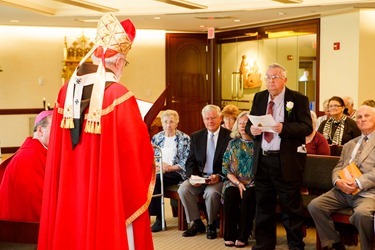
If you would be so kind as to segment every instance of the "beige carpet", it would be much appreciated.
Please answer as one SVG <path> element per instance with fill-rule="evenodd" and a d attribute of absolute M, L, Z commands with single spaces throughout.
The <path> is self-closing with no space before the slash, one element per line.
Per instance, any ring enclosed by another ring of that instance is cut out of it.
<path fill-rule="evenodd" d="M 192 237 L 182 237 L 182 231 L 177 230 L 177 218 L 174 218 L 172 215 L 168 199 L 166 199 L 166 216 L 167 230 L 155 233 L 153 235 L 154 246 L 156 250 L 206 250 L 236 249 L 234 248 L 225 247 L 223 238 L 219 238 L 212 240 L 207 239 L 205 234 L 200 234 L 196 236 Z M 285 231 L 282 225 L 278 225 L 277 230 L 278 240 L 278 244 L 276 247 L 277 250 L 288 250 L 286 239 Z M 315 250 L 315 228 L 311 227 L 307 229 L 307 235 L 304 240 L 306 245 L 305 250 Z M 353 246 L 345 248 L 348 250 L 356 250 L 361 248 L 358 246 Z M 250 241 L 249 246 L 242 249 L 251 249 L 251 245 L 256 243 L 254 241 Z M 152 218 L 152 222 L 155 220 Z"/>
<path fill-rule="evenodd" d="M 182 236 L 182 231 L 177 230 L 177 218 L 173 218 L 169 203 L 169 199 L 166 199 L 166 216 L 167 230 L 156 233 L 153 233 L 153 238 L 155 250 L 207 250 L 236 249 L 225 247 L 223 238 L 219 238 L 212 240 L 206 239 L 206 235 L 202 234 L 192 237 L 187 238 Z M 0 242 L 0 250 L 35 250 L 36 246 L 32 244 L 19 244 Z M 307 235 L 304 241 L 306 245 L 305 250 L 315 250 L 315 228 L 307 228 Z M 287 250 L 288 248 L 286 242 L 285 231 L 281 225 L 278 225 L 277 233 L 278 235 L 278 244 L 276 248 L 278 250 Z M 347 247 L 347 250 L 356 250 L 361 248 L 354 246 L 350 247 Z M 250 240 L 250 245 L 243 249 L 251 249 L 251 244 L 255 243 Z M 154 218 L 152 218 L 153 223 Z"/>

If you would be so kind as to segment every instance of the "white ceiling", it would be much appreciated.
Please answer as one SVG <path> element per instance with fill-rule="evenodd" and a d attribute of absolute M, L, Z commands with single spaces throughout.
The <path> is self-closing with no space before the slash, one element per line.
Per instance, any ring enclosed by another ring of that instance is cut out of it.
<path fill-rule="evenodd" d="M 79 2 L 98 4 L 119 10 L 113 13 L 121 20 L 131 18 L 138 29 L 160 29 L 170 31 L 197 32 L 206 32 L 208 27 L 213 27 L 218 31 L 236 28 L 258 26 L 260 24 L 281 22 L 287 20 L 298 20 L 354 11 L 360 8 L 375 8 L 375 1 L 361 0 L 363 1 L 341 0 L 303 0 L 303 3 L 295 4 L 286 4 L 269 0 L 189 0 L 192 2 L 207 6 L 207 9 L 189 9 L 151 0 L 93 0 L 87 1 L 83 0 Z M 104 13 L 64 3 L 59 0 L 0 0 L 0 25 L 37 26 L 68 27 L 96 27 L 97 21 Z M 49 16 L 16 5 L 30 5 L 32 8 L 50 12 Z M 91 19 L 95 22 L 87 23 L 76 21 L 80 19 Z M 155 17 L 161 18 L 157 21 Z M 233 20 L 241 20 L 236 22 Z"/>

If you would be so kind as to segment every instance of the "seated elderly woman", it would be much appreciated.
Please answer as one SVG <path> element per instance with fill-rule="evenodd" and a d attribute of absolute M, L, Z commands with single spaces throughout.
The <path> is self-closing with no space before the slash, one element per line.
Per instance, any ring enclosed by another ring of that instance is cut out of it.
<path fill-rule="evenodd" d="M 346 110 L 345 105 L 343 99 L 337 96 L 332 96 L 329 100 L 328 108 L 329 107 L 330 118 L 322 122 L 318 130 L 318 132 L 322 133 L 325 138 L 327 139 L 329 144 L 339 145 L 343 145 L 352 139 L 361 135 L 361 133 L 357 126 L 355 121 L 352 119 L 346 119 L 349 117 L 345 114 Z"/>
<path fill-rule="evenodd" d="M 222 111 L 223 120 L 224 122 L 222 126 L 227 129 L 231 131 L 238 115 L 240 112 L 239 108 L 235 105 L 229 104 L 225 106 Z"/>
<path fill-rule="evenodd" d="M 246 124 L 248 120 L 247 114 L 250 112 L 241 112 L 238 117 L 231 134 L 232 139 L 229 143 L 227 148 L 223 156 L 223 163 L 222 172 L 227 178 L 223 185 L 225 223 L 224 236 L 225 246 L 245 247 L 248 243 L 248 239 L 252 229 L 256 206 L 254 182 L 253 180 L 252 169 L 254 149 L 254 143 L 252 139 L 245 131 Z"/>
<path fill-rule="evenodd" d="M 161 119 L 163 130 L 152 137 L 152 144 L 161 148 L 162 152 L 162 158 L 163 164 L 158 169 L 163 172 L 163 184 L 164 188 L 169 186 L 178 184 L 186 179 L 186 173 L 185 165 L 190 149 L 190 137 L 186 134 L 176 129 L 179 121 L 179 116 L 177 112 L 173 110 L 167 110 L 162 113 Z M 161 201 L 160 197 L 154 197 L 151 202 L 149 208 L 150 215 L 156 215 L 156 220 L 151 228 L 152 232 L 157 232 L 162 230 L 161 205 Z M 158 173 L 156 180 L 154 194 L 161 194 L 161 187 L 160 176 Z"/>
<path fill-rule="evenodd" d="M 313 130 L 313 131 L 310 135 L 306 137 L 306 149 L 308 154 L 326 155 L 330 155 L 330 150 L 328 142 L 324 136 L 320 133 L 316 131 L 317 117 L 315 112 L 310 110 L 312 120 Z"/>
<path fill-rule="evenodd" d="M 318 130 L 319 127 L 322 122 L 326 120 L 330 117 L 328 105 L 329 101 L 329 99 L 327 99 L 323 102 L 324 114 L 324 115 L 317 118 L 316 130 Z"/>

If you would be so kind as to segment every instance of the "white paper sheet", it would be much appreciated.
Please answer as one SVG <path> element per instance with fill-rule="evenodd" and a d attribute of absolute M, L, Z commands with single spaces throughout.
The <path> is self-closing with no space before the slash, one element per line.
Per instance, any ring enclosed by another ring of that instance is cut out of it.
<path fill-rule="evenodd" d="M 191 175 L 190 179 L 189 177 L 189 181 L 192 185 L 199 184 L 205 184 L 207 179 L 207 178 L 202 177 L 195 175 Z"/>
<path fill-rule="evenodd" d="M 257 116 L 252 115 L 248 115 L 249 118 L 253 125 L 260 128 L 262 131 L 263 132 L 271 132 L 277 134 L 274 130 L 271 129 L 271 126 L 275 126 L 276 124 L 276 122 L 272 116 L 273 115 L 268 114 L 267 115 Z"/>
<path fill-rule="evenodd" d="M 141 115 L 143 119 L 144 119 L 144 118 L 147 113 L 151 108 L 153 104 L 153 103 L 145 101 L 138 99 L 136 99 Z"/>

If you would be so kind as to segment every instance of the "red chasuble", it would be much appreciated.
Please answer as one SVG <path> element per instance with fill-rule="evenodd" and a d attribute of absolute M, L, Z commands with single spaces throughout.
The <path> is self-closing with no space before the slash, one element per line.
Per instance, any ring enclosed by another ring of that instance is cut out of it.
<path fill-rule="evenodd" d="M 114 82 L 105 90 L 101 120 L 101 134 L 94 134 L 82 132 L 78 144 L 72 149 L 70 130 L 59 128 L 62 118 L 67 84 L 61 89 L 54 110 L 47 161 L 42 212 L 38 246 L 38 250 L 107 250 L 128 249 L 128 238 L 126 226 L 131 223 L 133 227 L 135 249 L 144 250 L 153 249 L 153 245 L 149 217 L 147 209 L 152 196 L 155 178 L 153 163 L 153 150 L 151 145 L 147 128 L 141 117 L 135 98 L 124 86 Z M 83 126 L 87 123 L 85 118 Z"/>
<path fill-rule="evenodd" d="M 1 172 L 5 171 L 2 180 L 0 174 L 0 219 L 23 221 L 28 221 L 39 222 L 40 218 L 45 168 L 47 154 L 47 150 L 39 140 L 28 137 L 16 153 L 0 165 Z"/>

